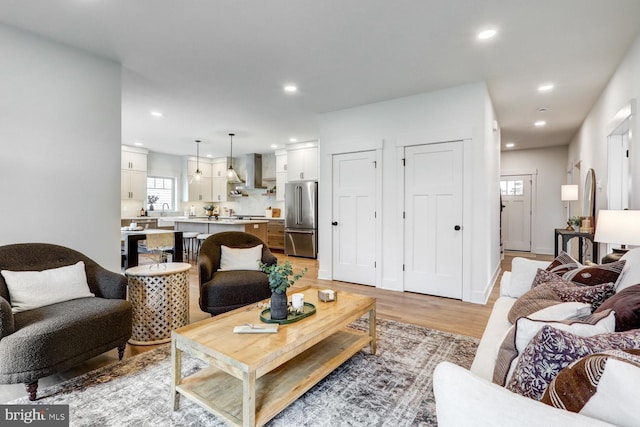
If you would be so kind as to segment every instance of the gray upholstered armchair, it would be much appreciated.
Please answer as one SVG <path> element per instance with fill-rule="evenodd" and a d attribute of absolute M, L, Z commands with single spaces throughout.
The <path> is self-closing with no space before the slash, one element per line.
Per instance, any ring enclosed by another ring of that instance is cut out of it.
<path fill-rule="evenodd" d="M 200 307 L 203 311 L 216 315 L 269 298 L 272 294 L 268 284 L 268 275 L 260 271 L 239 270 L 229 271 L 219 271 L 222 245 L 232 248 L 250 248 L 262 244 L 262 262 L 268 265 L 276 263 L 277 259 L 262 240 L 252 234 L 234 231 L 214 234 L 206 239 L 201 246 L 198 261 L 199 269 L 200 297 L 199 301 Z"/>
<path fill-rule="evenodd" d="M 64 370 L 114 348 L 118 348 L 118 357 L 122 359 L 126 344 L 131 335 L 132 325 L 132 311 L 130 303 L 126 299 L 126 278 L 120 274 L 108 271 L 89 258 L 74 250 L 57 245 L 38 243 L 24 243 L 0 246 L 0 270 L 23 271 L 39 271 L 68 266 L 83 260 L 90 292 L 96 297 L 79 298 L 19 312 L 12 313 L 10 294 L 4 278 L 0 274 L 0 383 L 26 383 L 30 401 L 36 399 L 38 379 Z"/>

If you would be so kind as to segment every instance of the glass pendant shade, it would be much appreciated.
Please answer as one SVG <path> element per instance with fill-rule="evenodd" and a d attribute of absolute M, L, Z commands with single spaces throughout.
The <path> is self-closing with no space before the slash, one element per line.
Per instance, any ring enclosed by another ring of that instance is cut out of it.
<path fill-rule="evenodd" d="M 230 157 L 229 164 L 227 172 L 227 182 L 237 184 L 242 182 L 233 168 L 232 161 L 233 163 L 233 136 L 236 134 L 230 133 L 229 134 L 231 140 L 230 147 Z"/>
<path fill-rule="evenodd" d="M 197 145 L 197 164 L 195 174 L 195 178 L 196 180 L 200 180 L 202 176 L 202 172 L 199 168 L 199 146 L 201 141 L 199 140 L 195 140 L 195 141 Z"/>

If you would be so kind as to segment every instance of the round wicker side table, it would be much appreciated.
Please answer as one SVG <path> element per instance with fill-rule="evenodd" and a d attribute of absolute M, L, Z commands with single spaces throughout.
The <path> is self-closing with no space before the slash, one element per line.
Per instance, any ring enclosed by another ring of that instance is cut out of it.
<path fill-rule="evenodd" d="M 127 269 L 125 273 L 128 279 L 128 297 L 133 309 L 133 320 L 132 335 L 129 343 L 136 345 L 151 345 L 169 342 L 171 338 L 171 331 L 189 324 L 189 283 L 188 274 L 191 265 L 187 263 L 159 263 L 161 264 L 141 265 Z"/>

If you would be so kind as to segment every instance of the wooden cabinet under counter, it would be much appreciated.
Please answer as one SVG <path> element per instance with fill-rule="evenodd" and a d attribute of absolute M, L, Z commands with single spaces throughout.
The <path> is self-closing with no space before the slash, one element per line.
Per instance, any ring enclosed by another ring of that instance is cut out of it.
<path fill-rule="evenodd" d="M 284 250 L 284 221 L 280 220 L 268 220 L 267 227 L 267 245 L 269 249 Z"/>
<path fill-rule="evenodd" d="M 267 232 L 267 223 L 250 223 L 245 225 L 245 232 L 252 234 L 260 238 L 263 242 L 267 242 L 268 233 Z"/>
<path fill-rule="evenodd" d="M 135 218 L 121 219 L 121 227 L 129 226 L 132 222 L 136 223 L 138 227 L 141 227 L 145 229 L 154 229 L 158 228 L 157 223 L 157 219 L 148 217 L 139 217 Z"/>

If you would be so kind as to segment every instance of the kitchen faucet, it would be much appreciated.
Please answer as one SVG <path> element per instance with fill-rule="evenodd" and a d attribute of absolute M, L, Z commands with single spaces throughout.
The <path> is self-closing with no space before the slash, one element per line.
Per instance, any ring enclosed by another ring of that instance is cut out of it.
<path fill-rule="evenodd" d="M 170 208 L 169 204 L 165 202 L 165 203 L 162 204 L 162 209 L 161 216 L 164 216 L 165 214 L 164 209 L 166 204 L 167 208 L 167 209 L 171 209 Z"/>

